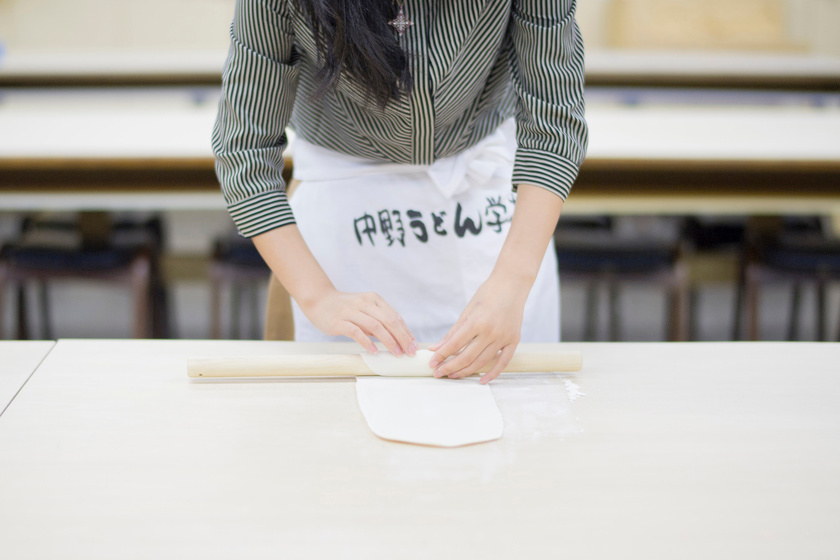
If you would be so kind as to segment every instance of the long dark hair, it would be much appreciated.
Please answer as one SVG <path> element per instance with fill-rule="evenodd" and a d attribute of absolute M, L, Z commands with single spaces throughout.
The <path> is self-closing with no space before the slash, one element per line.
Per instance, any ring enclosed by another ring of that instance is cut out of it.
<path fill-rule="evenodd" d="M 388 23 L 397 15 L 393 0 L 297 0 L 298 6 L 308 21 L 313 32 L 322 66 L 318 74 L 320 82 L 315 96 L 322 96 L 336 87 L 342 71 L 362 88 L 367 98 L 383 108 L 390 102 L 399 100 L 412 89 L 413 82 L 408 63 L 408 57 L 400 45 L 393 28 Z"/>

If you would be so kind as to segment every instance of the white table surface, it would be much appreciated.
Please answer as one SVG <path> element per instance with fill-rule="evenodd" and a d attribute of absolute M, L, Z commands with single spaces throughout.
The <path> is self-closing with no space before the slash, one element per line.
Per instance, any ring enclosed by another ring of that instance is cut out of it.
<path fill-rule="evenodd" d="M 455 449 L 419 447 L 379 440 L 368 431 L 357 405 L 353 380 L 195 383 L 186 379 L 186 357 L 313 351 L 290 343 L 194 341 L 85 341 L 61 340 L 0 419 L 0 545 L 6 558 L 507 558 L 809 558 L 840 558 L 840 345 L 824 343 L 596 343 L 563 345 L 584 352 L 584 370 L 576 375 L 500 378 L 492 387 L 507 425 L 500 441 Z M 571 402 L 564 381 L 574 381 L 586 395 Z"/>
<path fill-rule="evenodd" d="M 53 341 L 0 341 L 0 415 L 4 411 L 38 365 L 49 352 L 55 344 Z"/>

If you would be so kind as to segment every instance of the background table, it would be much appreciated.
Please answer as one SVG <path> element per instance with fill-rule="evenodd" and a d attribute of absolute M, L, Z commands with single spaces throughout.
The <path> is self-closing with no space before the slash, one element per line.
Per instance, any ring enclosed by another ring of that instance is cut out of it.
<path fill-rule="evenodd" d="M 712 52 L 594 49 L 588 48 L 586 55 L 586 84 L 597 86 L 606 86 L 739 87 L 776 90 L 780 88 L 840 91 L 840 56 L 817 56 L 807 53 L 772 53 L 733 51 Z M 7 52 L 0 60 L 0 87 L 10 87 L 168 85 L 217 85 L 221 83 L 221 71 L 228 49 L 215 51 L 115 52 Z"/>
<path fill-rule="evenodd" d="M 628 86 L 710 87 L 733 88 L 737 87 L 773 90 L 784 88 L 791 89 L 834 91 L 840 90 L 840 58 L 835 56 L 816 56 L 806 53 L 774 53 L 731 51 L 710 51 L 615 49 L 588 49 L 586 55 L 586 83 L 590 85 L 607 86 L 611 85 Z"/>
<path fill-rule="evenodd" d="M 383 442 L 369 432 L 357 406 L 353 380 L 190 382 L 186 376 L 186 357 L 304 352 L 324 347 L 289 343 L 194 341 L 85 341 L 61 340 L 0 420 L 0 543 L 9 558 L 279 558 L 835 558 L 840 554 L 840 345 L 812 343 L 567 344 L 584 353 L 584 371 L 574 375 L 504 376 L 491 385 L 507 425 L 500 441 L 452 450 Z M 567 379 L 587 394 L 571 403 L 565 385 Z"/>
<path fill-rule="evenodd" d="M 38 365 L 49 352 L 55 344 L 53 341 L 0 341 L 0 415 L 3 412 Z"/>
<path fill-rule="evenodd" d="M 588 155 L 566 209 L 566 214 L 819 214 L 840 216 L 840 95 L 831 93 L 681 92 L 635 88 L 590 88 L 587 92 L 587 117 L 592 131 Z M 216 111 L 218 88 L 185 86 L 161 88 L 68 88 L 63 90 L 9 89 L 0 91 L 0 208 L 13 211 L 62 210 L 220 210 L 224 208 L 213 166 L 210 138 Z"/>

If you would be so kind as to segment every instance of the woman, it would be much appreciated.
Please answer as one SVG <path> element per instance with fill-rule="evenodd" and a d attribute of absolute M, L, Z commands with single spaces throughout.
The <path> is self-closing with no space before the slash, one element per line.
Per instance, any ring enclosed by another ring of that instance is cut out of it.
<path fill-rule="evenodd" d="M 583 44 L 574 18 L 575 0 L 277 0 L 238 0 L 231 30 L 231 47 L 223 74 L 223 91 L 213 138 L 218 174 L 231 214 L 241 234 L 251 238 L 272 271 L 294 299 L 296 340 L 326 340 L 345 335 L 375 353 L 374 336 L 396 355 L 415 355 L 419 341 L 432 343 L 435 376 L 464 377 L 492 363 L 481 383 L 493 380 L 510 360 L 519 341 L 556 341 L 559 337 L 558 285 L 549 244 L 564 201 L 584 156 L 587 140 L 583 98 Z M 297 132 L 294 174 L 302 182 L 290 205 L 281 176 L 287 124 Z"/>

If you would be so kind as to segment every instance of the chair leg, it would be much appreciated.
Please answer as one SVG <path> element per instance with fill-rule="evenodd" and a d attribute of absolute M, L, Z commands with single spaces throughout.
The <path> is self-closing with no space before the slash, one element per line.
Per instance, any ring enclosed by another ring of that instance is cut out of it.
<path fill-rule="evenodd" d="M 614 342 L 620 339 L 620 298 L 619 289 L 617 284 L 612 277 L 608 281 L 609 312 L 608 327 L 608 332 L 609 340 Z"/>
<path fill-rule="evenodd" d="M 690 318 L 688 328 L 688 339 L 693 341 L 699 339 L 699 325 L 698 323 L 700 296 L 698 288 L 691 288 L 688 292 L 688 298 L 689 314 Z"/>
<path fill-rule="evenodd" d="M 669 284 L 667 299 L 667 316 L 666 320 L 667 330 L 667 340 L 672 341 L 680 341 L 682 337 L 681 323 L 682 319 L 681 306 L 682 304 L 679 283 L 675 276 Z"/>
<path fill-rule="evenodd" d="M 788 329 L 788 340 L 793 341 L 797 340 L 799 336 L 798 329 L 799 317 L 801 304 L 802 286 L 800 282 L 795 282 L 792 289 L 792 293 Z"/>
<path fill-rule="evenodd" d="M 175 338 L 174 329 L 170 320 L 169 311 L 169 295 L 159 247 L 151 251 L 150 258 L 150 290 L 152 333 L 153 337 L 162 339 Z"/>
<path fill-rule="evenodd" d="M 166 338 L 177 338 L 178 336 L 177 326 L 170 312 L 171 308 L 171 302 L 170 293 L 167 285 L 162 283 L 159 287 L 160 291 L 160 310 L 162 325 L 162 336 Z"/>
<path fill-rule="evenodd" d="M 241 296 L 242 292 L 240 286 L 234 283 L 231 288 L 231 339 L 239 339 L 240 323 Z"/>
<path fill-rule="evenodd" d="M 17 326 L 16 339 L 21 340 L 29 340 L 28 312 L 27 297 L 25 282 L 22 282 L 17 285 L 16 295 L 17 299 Z"/>
<path fill-rule="evenodd" d="M 742 339 L 741 335 L 742 331 L 742 318 L 745 313 L 745 305 L 746 293 L 745 295 L 746 287 L 739 281 L 735 288 L 735 300 L 733 306 L 733 324 L 731 336 L 731 341 L 737 341 Z"/>
<path fill-rule="evenodd" d="M 6 285 L 7 285 L 8 268 L 4 263 L 0 262 L 0 341 L 4 338 L 5 308 Z"/>
<path fill-rule="evenodd" d="M 295 340 L 295 334 L 292 299 L 286 290 L 273 274 L 268 277 L 267 301 L 264 314 L 264 340 Z"/>
<path fill-rule="evenodd" d="M 599 307 L 597 284 L 591 281 L 586 283 L 586 299 L 585 310 L 586 315 L 584 319 L 584 341 L 593 341 L 597 340 L 597 331 Z"/>
<path fill-rule="evenodd" d="M 828 339 L 826 315 L 827 287 L 826 282 L 822 279 L 818 279 L 816 287 L 816 303 L 817 307 L 816 312 L 817 331 L 816 332 L 817 340 L 821 341 L 825 341 Z"/>
<path fill-rule="evenodd" d="M 151 283 L 150 294 L 151 309 L 152 333 L 153 338 L 157 338 L 162 339 L 171 338 L 171 328 L 168 313 L 168 295 L 165 287 L 159 279 L 153 279 Z"/>
<path fill-rule="evenodd" d="M 260 337 L 259 310 L 258 295 L 258 284 L 254 282 L 249 285 L 250 305 L 251 332 L 250 337 L 252 339 L 259 339 Z"/>
<path fill-rule="evenodd" d="M 749 265 L 746 272 L 744 295 L 745 304 L 744 307 L 744 313 L 747 325 L 747 334 L 749 340 L 758 340 L 759 330 L 759 310 L 758 308 L 760 303 L 758 278 L 759 272 L 754 265 Z"/>
<path fill-rule="evenodd" d="M 43 339 L 48 340 L 53 340 L 53 334 L 51 322 L 51 314 L 48 289 L 48 285 L 46 281 L 38 281 L 37 284 L 38 290 L 39 302 Z"/>
<path fill-rule="evenodd" d="M 675 266 L 669 282 L 670 288 L 670 306 L 671 310 L 670 321 L 670 341 L 684 341 L 689 339 L 689 332 L 694 321 L 694 313 L 691 307 L 691 291 L 688 279 L 688 270 L 684 263 L 680 263 Z"/>
<path fill-rule="evenodd" d="M 733 327 L 731 339 L 734 341 L 741 340 L 743 318 L 746 314 L 745 304 L 746 294 L 746 276 L 747 260 L 745 255 L 741 254 L 739 258 L 738 267 L 738 276 L 735 288 L 735 300 L 733 308 Z"/>
<path fill-rule="evenodd" d="M 840 342 L 840 313 L 838 313 L 838 322 L 836 334 L 837 334 L 837 341 Z"/>
<path fill-rule="evenodd" d="M 221 339 L 221 281 L 217 273 L 211 268 L 210 275 L 210 288 L 211 310 L 211 328 L 210 337 L 213 339 Z"/>
<path fill-rule="evenodd" d="M 136 258 L 132 264 L 130 273 L 135 305 L 135 316 L 133 337 L 137 339 L 151 338 L 152 334 L 150 315 L 150 269 L 148 257 L 141 256 Z"/>
<path fill-rule="evenodd" d="M 677 272 L 678 276 L 677 293 L 679 316 L 678 321 L 679 328 L 678 341 L 688 341 L 688 326 L 693 320 L 692 311 L 689 304 L 689 297 L 688 293 L 689 287 L 689 272 L 686 264 L 680 264 Z"/>
<path fill-rule="evenodd" d="M 558 306 L 560 307 L 559 312 L 560 310 L 559 317 L 558 332 L 560 333 L 560 337 L 559 341 L 563 341 L 562 335 L 563 331 L 563 318 L 562 295 L 562 283 L 559 283 L 560 291 L 560 295 L 558 298 Z M 560 278 L 558 273 L 558 282 L 560 282 Z M 270 298 L 270 291 L 269 294 Z"/>

